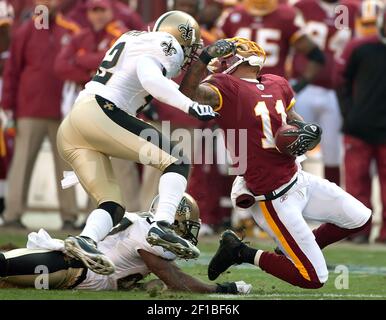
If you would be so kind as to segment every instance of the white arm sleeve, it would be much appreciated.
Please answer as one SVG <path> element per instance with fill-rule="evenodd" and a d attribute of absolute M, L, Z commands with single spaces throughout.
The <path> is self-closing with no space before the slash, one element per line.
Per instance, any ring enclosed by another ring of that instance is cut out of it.
<path fill-rule="evenodd" d="M 143 87 L 148 93 L 161 102 L 168 104 L 187 113 L 189 112 L 189 107 L 193 101 L 181 93 L 175 83 L 164 76 L 162 72 L 163 67 L 162 64 L 155 59 L 149 56 L 143 56 L 138 59 L 137 70 L 137 75 Z"/>

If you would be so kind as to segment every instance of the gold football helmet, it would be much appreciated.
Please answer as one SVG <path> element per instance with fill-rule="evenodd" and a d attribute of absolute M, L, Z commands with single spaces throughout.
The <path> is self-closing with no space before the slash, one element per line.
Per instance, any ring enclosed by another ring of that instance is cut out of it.
<path fill-rule="evenodd" d="M 198 241 L 198 236 L 201 224 L 200 215 L 200 211 L 196 201 L 190 194 L 184 193 L 184 194 L 180 202 L 175 215 L 175 220 L 172 226 L 175 232 L 184 239 L 189 240 L 192 244 L 196 245 Z M 159 196 L 157 196 L 153 201 L 151 205 L 150 212 L 154 214 L 158 204 Z"/>
<path fill-rule="evenodd" d="M 243 5 L 245 9 L 253 15 L 256 16 L 263 16 L 268 14 L 272 12 L 277 8 L 278 4 L 278 0 L 243 0 Z"/>
<path fill-rule="evenodd" d="M 169 11 L 164 14 L 158 18 L 154 26 L 153 31 L 161 31 L 166 32 L 174 36 L 181 46 L 184 52 L 185 59 L 184 60 L 183 66 L 185 66 L 191 62 L 195 57 L 199 48 L 202 47 L 201 34 L 199 25 L 195 19 L 188 14 L 181 11 Z"/>
<path fill-rule="evenodd" d="M 245 38 L 237 37 L 233 38 L 225 39 L 230 42 L 233 42 L 236 48 L 236 54 L 230 54 L 227 56 L 220 58 L 214 59 L 209 63 L 208 68 L 210 72 L 217 73 L 223 72 L 221 73 L 231 74 L 241 63 L 248 62 L 249 66 L 259 67 L 259 72 L 263 67 L 266 59 L 266 55 L 264 49 L 254 42 Z"/>

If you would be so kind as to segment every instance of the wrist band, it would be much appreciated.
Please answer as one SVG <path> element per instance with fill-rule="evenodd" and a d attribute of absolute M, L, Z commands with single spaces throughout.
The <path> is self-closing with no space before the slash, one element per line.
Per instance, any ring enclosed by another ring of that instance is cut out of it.
<path fill-rule="evenodd" d="M 214 58 L 208 54 L 207 50 L 203 50 L 200 55 L 199 58 L 201 61 L 202 62 L 206 65 L 210 63 L 210 61 Z"/>

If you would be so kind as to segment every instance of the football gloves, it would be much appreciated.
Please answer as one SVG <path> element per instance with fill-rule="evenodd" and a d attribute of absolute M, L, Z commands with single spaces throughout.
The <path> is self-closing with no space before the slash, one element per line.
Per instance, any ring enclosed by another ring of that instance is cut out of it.
<path fill-rule="evenodd" d="M 194 102 L 190 105 L 189 110 L 189 114 L 193 116 L 202 121 L 209 121 L 215 118 L 218 114 L 218 113 L 214 111 L 212 107 L 208 105 L 201 105 L 196 102 Z"/>
<path fill-rule="evenodd" d="M 212 59 L 226 56 L 230 54 L 235 54 L 236 52 L 236 47 L 233 43 L 223 39 L 215 42 L 215 43 L 204 48 L 200 56 L 200 59 L 203 63 L 208 64 Z"/>
<path fill-rule="evenodd" d="M 238 281 L 236 282 L 228 282 L 220 284 L 217 284 L 216 293 L 231 294 L 249 294 L 252 288 L 252 285 L 248 284 L 243 281 Z"/>
<path fill-rule="evenodd" d="M 294 119 L 290 121 L 289 120 L 288 124 L 296 126 L 298 129 L 297 133 L 299 137 L 293 143 L 288 146 L 289 152 L 290 150 L 291 155 L 296 156 L 300 156 L 310 150 L 314 149 L 319 143 L 321 139 L 322 129 L 319 125 L 312 123 L 305 123 L 298 120 Z"/>

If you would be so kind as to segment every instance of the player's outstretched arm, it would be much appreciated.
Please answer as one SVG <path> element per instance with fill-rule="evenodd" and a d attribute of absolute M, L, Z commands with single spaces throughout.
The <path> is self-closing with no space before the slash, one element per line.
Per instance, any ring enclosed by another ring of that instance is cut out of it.
<path fill-rule="evenodd" d="M 233 53 L 234 54 L 236 50 L 234 44 L 226 40 L 218 40 L 218 41 L 204 49 L 200 56 L 198 61 L 192 64 L 187 71 L 180 85 L 180 90 L 183 94 L 200 103 L 209 105 L 215 108 L 220 103 L 218 94 L 209 86 L 204 84 L 199 84 L 206 73 L 207 66 L 212 59 L 228 55 Z"/>
<path fill-rule="evenodd" d="M 144 250 L 140 249 L 138 252 L 151 272 L 155 274 L 159 279 L 163 281 L 170 290 L 181 291 L 185 291 L 199 293 L 227 293 L 231 294 L 244 293 L 244 294 L 249 293 L 252 286 L 241 281 L 239 282 L 233 282 L 214 285 L 207 284 L 185 273 L 173 262 L 163 259 L 162 258 Z"/>
<path fill-rule="evenodd" d="M 203 105 L 191 100 L 191 99 L 179 91 L 173 82 L 164 76 L 162 70 L 163 68 L 160 62 L 149 56 L 144 56 L 139 59 L 137 67 L 137 75 L 144 89 L 151 95 L 158 100 L 164 103 L 172 106 L 203 121 L 213 120 L 217 116 L 210 105 Z"/>

